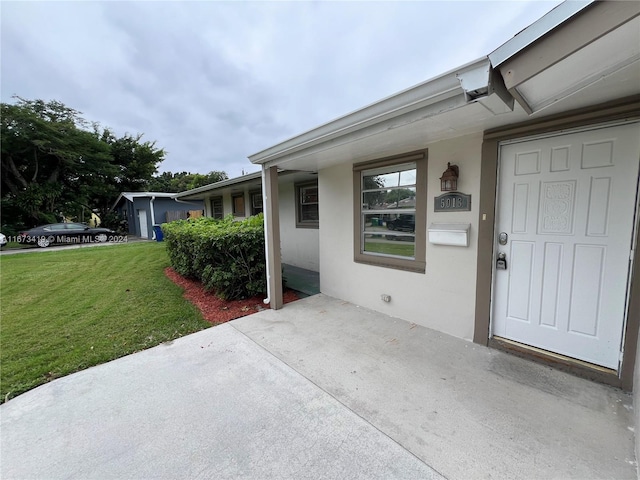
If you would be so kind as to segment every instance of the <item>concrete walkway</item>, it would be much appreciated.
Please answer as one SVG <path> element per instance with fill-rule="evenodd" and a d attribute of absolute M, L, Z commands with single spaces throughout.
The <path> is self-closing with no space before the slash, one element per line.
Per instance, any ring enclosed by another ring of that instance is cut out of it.
<path fill-rule="evenodd" d="M 264 311 L 55 381 L 15 398 L 0 407 L 0 477 L 5 478 L 162 478 L 339 479 L 520 478 L 636 478 L 631 397 L 621 391 L 578 378 L 318 294 L 290 304 L 280 311 Z"/>

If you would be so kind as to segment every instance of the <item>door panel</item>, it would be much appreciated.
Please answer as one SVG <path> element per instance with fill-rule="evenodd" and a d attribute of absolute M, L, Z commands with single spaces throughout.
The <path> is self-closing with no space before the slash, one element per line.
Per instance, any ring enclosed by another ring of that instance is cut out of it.
<path fill-rule="evenodd" d="M 142 209 L 138 211 L 140 230 L 140 236 L 143 238 L 148 238 L 148 231 L 147 214 L 146 210 Z"/>
<path fill-rule="evenodd" d="M 499 246 L 496 238 L 496 252 L 506 253 L 507 269 L 494 271 L 494 295 L 492 319 L 492 334 L 617 370 L 625 315 L 630 253 L 632 242 L 640 150 L 640 125 L 636 123 L 501 145 L 500 154 L 496 233 L 508 233 L 508 244 Z"/>

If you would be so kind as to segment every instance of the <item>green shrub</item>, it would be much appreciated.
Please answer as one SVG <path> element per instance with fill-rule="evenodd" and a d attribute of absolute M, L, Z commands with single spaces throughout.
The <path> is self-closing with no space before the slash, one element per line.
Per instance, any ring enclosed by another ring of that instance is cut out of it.
<path fill-rule="evenodd" d="M 174 270 L 182 275 L 200 280 L 207 290 L 214 290 L 219 297 L 226 299 L 233 299 L 249 297 L 266 293 L 266 268 L 265 264 L 263 216 L 261 214 L 242 221 L 235 221 L 231 215 L 222 220 L 218 220 L 206 217 L 196 219 L 180 220 L 162 225 L 163 232 L 169 257 Z"/>

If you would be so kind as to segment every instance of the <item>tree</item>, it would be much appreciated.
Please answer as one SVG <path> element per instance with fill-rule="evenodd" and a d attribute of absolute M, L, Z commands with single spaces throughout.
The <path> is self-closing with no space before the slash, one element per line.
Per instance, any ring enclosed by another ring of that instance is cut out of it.
<path fill-rule="evenodd" d="M 64 217 L 78 217 L 81 211 L 98 209 L 105 213 L 119 193 L 127 187 L 145 186 L 164 157 L 164 151 L 156 148 L 154 143 L 141 141 L 141 136 L 133 137 L 126 135 L 119 140 L 108 130 L 101 131 L 98 124 L 88 122 L 81 117 L 79 112 L 57 101 L 30 100 L 14 97 L 18 100 L 13 104 L 0 103 L 1 122 L 0 135 L 1 148 L 2 224 L 11 226 L 9 230 L 60 220 Z"/>
<path fill-rule="evenodd" d="M 116 171 L 103 188 L 94 189 L 89 195 L 90 202 L 102 215 L 106 215 L 108 211 L 119 194 L 124 191 L 146 191 L 154 175 L 156 173 L 158 164 L 163 161 L 165 153 L 163 149 L 156 148 L 155 142 L 142 142 L 143 135 L 139 134 L 135 137 L 127 134 L 120 138 L 116 138 L 110 130 L 106 129 L 102 135 L 102 140 L 109 146 L 112 158 L 111 163 L 116 167 Z"/>
<path fill-rule="evenodd" d="M 223 171 L 212 171 L 207 174 L 202 174 L 186 172 L 175 173 L 165 172 L 153 178 L 149 185 L 148 191 L 167 192 L 180 192 L 204 186 L 224 180 L 228 178 L 227 174 Z"/>

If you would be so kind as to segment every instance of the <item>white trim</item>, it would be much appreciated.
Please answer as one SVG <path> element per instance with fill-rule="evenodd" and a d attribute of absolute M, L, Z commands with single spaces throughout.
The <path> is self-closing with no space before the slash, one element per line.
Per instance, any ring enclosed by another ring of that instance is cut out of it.
<path fill-rule="evenodd" d="M 622 125 L 633 123 L 637 123 L 638 119 L 624 119 L 622 120 L 618 120 L 571 128 L 567 128 L 554 131 L 511 139 L 498 142 L 498 146 L 508 145 L 525 142 L 532 140 L 536 140 L 555 137 L 573 133 L 577 133 Z"/>
<path fill-rule="evenodd" d="M 497 67 L 519 52 L 562 24 L 570 18 L 591 5 L 596 0 L 571 0 L 562 3 L 546 14 L 489 54 L 489 58 L 493 67 Z"/>

